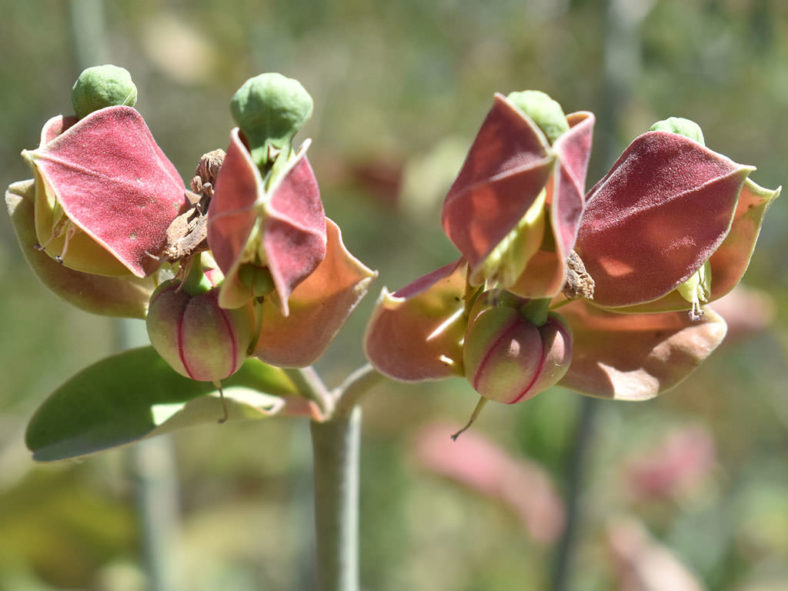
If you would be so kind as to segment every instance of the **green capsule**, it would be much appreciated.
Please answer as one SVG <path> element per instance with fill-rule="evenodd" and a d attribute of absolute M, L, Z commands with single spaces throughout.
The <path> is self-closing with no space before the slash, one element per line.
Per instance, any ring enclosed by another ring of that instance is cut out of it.
<path fill-rule="evenodd" d="M 250 145 L 252 158 L 261 170 L 269 165 L 281 152 L 285 152 L 287 158 L 291 149 L 292 138 L 310 117 L 313 110 L 313 102 L 311 96 L 297 80 L 291 79 L 277 73 L 264 73 L 247 80 L 235 94 L 231 101 L 231 110 L 233 118 L 244 134 Z"/>
<path fill-rule="evenodd" d="M 129 72 L 124 68 L 108 64 L 85 69 L 80 75 L 72 88 L 71 97 L 73 109 L 78 118 L 82 118 L 96 110 L 112 106 L 135 106 L 137 99 L 137 89 L 132 80 Z"/>
<path fill-rule="evenodd" d="M 531 90 L 517 92 L 513 92 L 508 95 L 507 99 L 534 121 L 545 135 L 551 145 L 564 133 L 570 129 L 561 105 L 544 92 Z"/>
<path fill-rule="evenodd" d="M 690 139 L 704 146 L 705 142 L 701 128 L 698 124 L 688 119 L 677 117 L 671 117 L 667 119 L 659 121 L 652 125 L 649 131 L 663 131 L 677 134 Z"/>

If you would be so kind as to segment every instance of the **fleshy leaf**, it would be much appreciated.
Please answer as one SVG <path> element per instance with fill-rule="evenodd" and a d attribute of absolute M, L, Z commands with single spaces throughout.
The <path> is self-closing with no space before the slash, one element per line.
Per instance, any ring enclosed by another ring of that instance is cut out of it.
<path fill-rule="evenodd" d="M 554 169 L 555 156 L 550 150 L 542 133 L 527 116 L 500 94 L 496 94 L 493 106 L 482 125 L 457 178 L 450 189 L 443 206 L 442 223 L 446 233 L 473 269 L 481 265 L 494 248 L 515 226 L 523 217 L 544 187 Z"/>
<path fill-rule="evenodd" d="M 463 300 L 467 270 L 467 265 L 461 260 L 431 272 L 392 294 L 384 288 L 368 325 L 365 337 L 365 352 L 372 365 L 382 373 L 395 379 L 406 381 L 430 380 L 463 375 L 461 344 L 467 323 Z"/>
<path fill-rule="evenodd" d="M 126 277 L 106 277 L 72 270 L 57 262 L 45 253 L 34 247 L 37 242 L 34 218 L 34 183 L 32 179 L 11 184 L 5 195 L 6 204 L 21 249 L 28 263 L 40 280 L 58 296 L 79 308 L 92 313 L 113 316 L 136 318 L 145 318 L 149 298 L 154 288 L 153 277 L 146 278 Z"/>
<path fill-rule="evenodd" d="M 595 284 L 594 303 L 607 307 L 627 306 L 655 300 L 667 294 L 689 278 L 720 246 L 730 229 L 742 185 L 752 168 L 737 164 L 687 138 L 665 132 L 656 131 L 644 134 L 635 139 L 604 178 L 590 192 L 579 230 L 576 248 Z"/>
<path fill-rule="evenodd" d="M 216 388 L 212 383 L 194 381 L 177 374 L 150 346 L 127 351 L 100 361 L 79 372 L 48 397 L 37 410 L 27 426 L 26 443 L 37 461 L 49 461 L 81 456 L 195 424 L 216 422 L 224 416 L 220 400 L 214 398 L 204 399 L 206 395 L 216 396 Z M 295 389 L 283 370 L 269 366 L 256 359 L 248 359 L 237 373 L 222 382 L 230 419 L 263 418 L 283 410 L 286 402 L 281 398 L 294 394 Z"/>
<path fill-rule="evenodd" d="M 553 147 L 558 159 L 558 165 L 552 182 L 548 184 L 547 202 L 550 214 L 550 226 L 553 236 L 531 259 L 519 279 L 507 290 L 522 297 L 536 299 L 554 296 L 562 290 L 566 276 L 566 259 L 576 240 L 581 217 L 585 206 L 585 184 L 595 119 L 590 112 L 577 112 L 566 116 L 571 130 L 558 138 Z"/>
<path fill-rule="evenodd" d="M 654 397 L 677 384 L 691 373 L 722 341 L 726 333 L 726 321 L 707 306 L 701 320 L 693 321 L 686 312 L 670 312 L 658 314 L 618 314 L 596 308 L 579 299 L 559 310 L 573 331 L 573 358 L 568 372 L 560 384 L 591 396 L 623 400 L 644 400 Z"/>
<path fill-rule="evenodd" d="M 139 278 L 149 274 L 159 265 L 154 256 L 164 248 L 168 226 L 186 204 L 183 183 L 174 167 L 157 145 L 143 119 L 134 108 L 121 106 L 102 109 L 90 114 L 35 150 L 22 153 L 37 174 L 41 190 L 60 207 L 71 222 Z M 53 228 L 44 228 L 37 219 L 38 238 L 42 243 L 46 242 Z M 41 134 L 45 137 L 54 132 L 48 125 Z M 68 255 L 63 262 L 69 264 Z"/>
<path fill-rule="evenodd" d="M 318 359 L 328 346 L 356 306 L 366 294 L 370 283 L 377 274 L 369 269 L 349 253 L 342 242 L 340 228 L 332 221 L 327 218 L 327 255 L 317 268 L 301 283 L 296 287 L 291 296 L 289 315 L 285 317 L 270 297 L 265 299 L 262 306 L 262 322 L 255 355 L 267 363 L 287 367 L 305 367 Z"/>
<path fill-rule="evenodd" d="M 262 218 L 261 236 L 262 246 L 259 263 L 268 267 L 273 279 L 283 314 L 288 314 L 288 299 L 293 289 L 313 271 L 326 255 L 325 216 L 316 180 L 305 155 L 309 144 L 305 143 L 275 186 L 266 192 L 263 179 L 236 127 L 231 134 L 231 141 L 218 176 L 215 192 L 208 213 L 208 242 L 216 260 L 226 279 L 220 298 L 220 305 L 228 308 L 240 306 L 251 298 L 236 276 L 241 263 L 255 260 L 255 252 L 249 252 L 255 228 Z"/>

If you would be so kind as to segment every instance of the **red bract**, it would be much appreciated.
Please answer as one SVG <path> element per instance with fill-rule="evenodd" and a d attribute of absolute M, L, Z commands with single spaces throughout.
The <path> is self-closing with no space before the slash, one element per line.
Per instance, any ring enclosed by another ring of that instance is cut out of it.
<path fill-rule="evenodd" d="M 470 266 L 473 283 L 479 283 L 485 278 L 476 277 L 487 258 L 517 225 L 538 199 L 542 190 L 546 191 L 545 205 L 549 214 L 549 231 L 553 234 L 530 259 L 516 283 L 503 286 L 522 297 L 549 297 L 559 292 L 564 282 L 566 271 L 565 259 L 574 242 L 584 202 L 586 170 L 590 153 L 594 116 L 586 112 L 571 114 L 566 118 L 571 128 L 550 146 L 536 124 L 502 95 L 496 94 L 493 106 L 482 125 L 457 178 L 448 193 L 443 207 L 442 220 L 444 229 Z"/>
<path fill-rule="evenodd" d="M 655 300 L 669 293 L 695 273 L 718 249 L 729 233 L 743 183 L 753 168 L 737 164 L 729 159 L 677 134 L 655 131 L 639 136 L 625 151 L 608 174 L 590 191 L 577 240 L 576 248 L 595 284 L 593 301 L 597 305 L 609 307 L 629 306 Z"/>
<path fill-rule="evenodd" d="M 268 269 L 272 277 L 282 313 L 288 315 L 288 299 L 297 285 L 313 272 L 326 255 L 326 221 L 317 183 L 306 156 L 308 144 L 304 145 L 288 167 L 271 188 L 267 186 L 237 128 L 231 132 L 231 142 L 218 176 L 215 192 L 208 213 L 208 243 L 220 268 L 226 277 L 220 296 L 220 306 L 231 308 L 240 306 L 254 297 L 249 287 L 242 284 L 238 277 L 240 264 L 251 262 Z"/>
<path fill-rule="evenodd" d="M 142 117 L 133 108 L 120 106 L 101 109 L 76 122 L 71 118 L 56 117 L 43 126 L 41 147 L 22 153 L 35 172 L 36 188 L 36 230 L 39 242 L 50 255 L 61 257 L 63 264 L 78 270 L 101 274 L 116 275 L 130 273 L 142 278 L 158 268 L 156 256 L 164 246 L 168 226 L 185 205 L 184 186 L 175 168 L 157 145 Z"/>

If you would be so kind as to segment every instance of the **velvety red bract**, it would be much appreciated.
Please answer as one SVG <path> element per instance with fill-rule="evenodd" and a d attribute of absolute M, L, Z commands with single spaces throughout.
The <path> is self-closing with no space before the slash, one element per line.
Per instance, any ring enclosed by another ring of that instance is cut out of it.
<path fill-rule="evenodd" d="M 144 278 L 159 266 L 155 256 L 165 246 L 167 227 L 186 205 L 183 183 L 174 167 L 156 143 L 143 119 L 134 108 L 118 106 L 98 110 L 69 126 L 70 120 L 66 118 L 51 120 L 42 131 L 42 139 L 47 141 L 36 150 L 23 153 L 31 164 L 44 190 L 51 192 L 69 220 L 114 257 L 134 275 Z"/>
<path fill-rule="evenodd" d="M 605 307 L 629 306 L 655 300 L 669 293 L 695 273 L 724 241 L 731 227 L 743 183 L 752 168 L 737 164 L 689 139 L 671 133 L 656 131 L 644 134 L 635 139 L 607 174 L 589 193 L 575 248 L 595 282 L 594 304 Z"/>
<path fill-rule="evenodd" d="M 481 127 L 457 178 L 448 193 L 443 207 L 442 220 L 444 230 L 475 272 L 495 248 L 520 221 L 542 191 L 546 190 L 546 205 L 549 209 L 550 250 L 539 250 L 516 284 L 506 288 L 523 297 L 548 297 L 560 292 L 566 273 L 565 259 L 574 244 L 584 203 L 586 172 L 591 149 L 594 115 L 587 112 L 572 113 L 567 118 L 570 128 L 549 147 L 544 136 L 533 121 L 503 96 L 496 93 L 493 105 Z"/>
<path fill-rule="evenodd" d="M 369 284 L 376 275 L 348 252 L 341 240 L 341 232 L 333 221 L 327 218 L 327 255 L 311 274 L 295 288 L 290 297 L 289 313 L 286 317 L 270 298 L 266 298 L 261 307 L 262 317 L 258 342 L 254 354 L 264 362 L 282 367 L 305 367 L 317 360 L 323 353 L 356 306 L 366 294 Z"/>
<path fill-rule="evenodd" d="M 549 208 L 550 216 L 549 231 L 552 231 L 554 248 L 548 249 L 542 248 L 532 256 L 525 271 L 514 285 L 508 287 L 508 291 L 525 298 L 535 298 L 552 297 L 560 292 L 566 279 L 566 259 L 575 242 L 585 204 L 585 181 L 590 155 L 595 118 L 590 112 L 576 112 L 566 116 L 571 129 L 556 140 L 551 148 L 557 157 L 556 171 L 547 187 L 546 204 Z"/>
<path fill-rule="evenodd" d="M 462 358 L 462 341 L 467 324 L 462 297 L 467 273 L 467 265 L 461 260 L 423 276 L 407 286 L 393 293 L 383 290 L 367 329 L 364 344 L 366 355 L 378 371 L 392 378 L 405 381 L 415 381 L 444 378 L 463 375 Z"/>
<path fill-rule="evenodd" d="M 272 276 L 283 315 L 288 315 L 288 300 L 295 287 L 314 271 L 326 255 L 326 221 L 317 183 L 306 156 L 307 144 L 303 146 L 280 180 L 267 192 L 261 175 L 236 127 L 231 134 L 231 142 L 218 176 L 215 191 L 208 213 L 208 243 L 220 268 L 225 275 L 227 285 L 237 287 L 237 271 L 247 255 L 248 242 L 255 226 L 262 221 L 261 236 L 262 257 Z M 235 307 L 237 303 L 232 292 L 223 289 L 220 304 L 227 307 Z"/>
<path fill-rule="evenodd" d="M 542 134 L 532 121 L 502 95 L 496 93 L 493 105 L 481 127 L 456 180 L 450 189 L 443 205 L 442 222 L 446 233 L 473 269 L 479 266 L 504 237 L 513 229 L 536 199 L 552 174 L 555 157 Z"/>

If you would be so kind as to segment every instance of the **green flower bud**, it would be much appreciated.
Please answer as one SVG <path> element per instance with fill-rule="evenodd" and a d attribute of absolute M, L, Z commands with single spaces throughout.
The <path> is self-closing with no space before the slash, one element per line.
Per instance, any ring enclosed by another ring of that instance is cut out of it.
<path fill-rule="evenodd" d="M 700 127 L 698 124 L 688 119 L 677 117 L 671 117 L 667 119 L 659 121 L 652 125 L 649 131 L 663 131 L 677 134 L 692 140 L 704 146 L 705 146 L 704 136 Z"/>
<path fill-rule="evenodd" d="M 506 299 L 490 304 L 490 298 L 484 293 L 473 306 L 463 348 L 463 363 L 466 377 L 477 392 L 487 399 L 509 404 L 528 399 L 555 384 L 565 375 L 571 361 L 572 343 L 570 330 L 560 316 L 551 312 L 545 312 L 545 301 L 535 300 L 536 304 L 529 308 L 529 301 L 520 299 L 515 306 Z M 536 324 L 531 318 L 538 319 L 542 324 Z"/>
<path fill-rule="evenodd" d="M 222 274 L 210 269 L 205 275 L 209 283 L 198 279 L 192 282 L 191 277 L 183 284 L 176 278 L 161 284 L 152 295 L 146 322 L 151 343 L 164 360 L 178 373 L 198 381 L 217 381 L 228 377 L 237 371 L 247 356 L 247 349 L 252 342 L 254 319 L 251 304 L 231 311 L 218 306 L 218 287 L 209 287 Z"/>
<path fill-rule="evenodd" d="M 73 86 L 71 95 L 72 105 L 78 118 L 82 118 L 94 111 L 111 106 L 135 106 L 137 98 L 137 90 L 128 71 L 124 68 L 112 65 L 103 65 L 88 68 L 83 71 Z"/>
<path fill-rule="evenodd" d="M 277 73 L 264 73 L 247 80 L 235 94 L 231 101 L 232 116 L 244 134 L 250 146 L 252 158 L 261 169 L 271 163 L 279 152 L 284 151 L 289 156 L 292 138 L 310 117 L 313 109 L 312 98 L 299 82 Z"/>
<path fill-rule="evenodd" d="M 545 93 L 540 91 L 527 90 L 519 92 L 512 92 L 506 98 L 535 122 L 545 135 L 551 145 L 564 133 L 570 129 L 566 117 L 560 104 Z"/>

